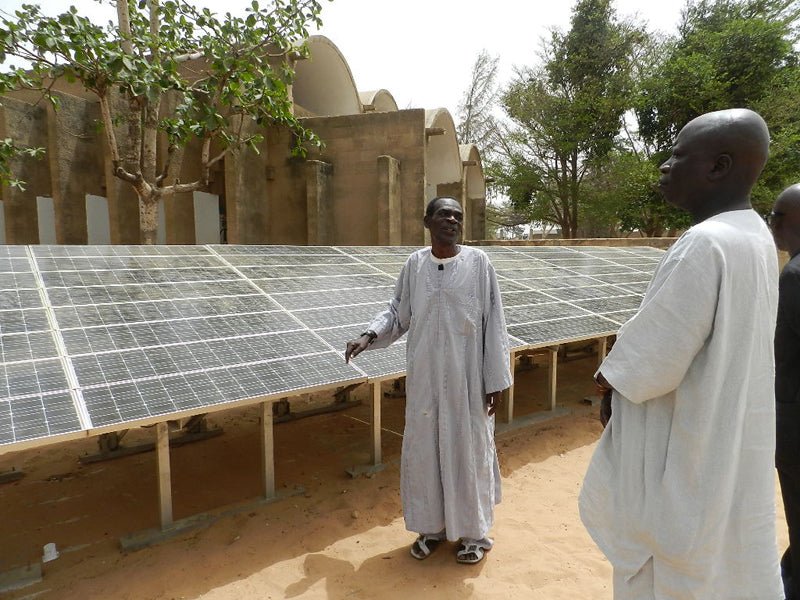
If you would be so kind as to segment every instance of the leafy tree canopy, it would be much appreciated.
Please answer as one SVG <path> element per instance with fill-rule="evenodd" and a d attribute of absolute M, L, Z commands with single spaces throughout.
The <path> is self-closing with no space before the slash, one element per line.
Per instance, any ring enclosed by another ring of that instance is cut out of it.
<path fill-rule="evenodd" d="M 574 237 L 577 232 L 583 180 L 592 165 L 603 160 L 614 147 L 616 138 L 622 126 L 624 113 L 631 103 L 632 84 L 631 71 L 633 53 L 642 35 L 638 30 L 616 19 L 610 0 L 579 0 L 573 10 L 570 29 L 566 34 L 555 30 L 546 42 L 542 56 L 543 62 L 539 68 L 520 68 L 503 95 L 503 107 L 514 126 L 507 136 L 505 170 L 500 179 L 517 210 L 527 210 L 533 219 L 560 225 L 564 237 Z"/>

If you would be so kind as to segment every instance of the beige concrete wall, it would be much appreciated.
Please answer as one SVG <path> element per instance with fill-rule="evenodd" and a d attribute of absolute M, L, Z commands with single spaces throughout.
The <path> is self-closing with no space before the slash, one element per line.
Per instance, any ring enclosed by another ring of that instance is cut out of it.
<path fill-rule="evenodd" d="M 96 125 L 100 117 L 99 103 L 61 93 L 54 93 L 59 102 L 57 111 L 48 103 L 47 115 L 48 133 L 47 159 L 50 167 L 51 187 L 55 208 L 56 240 L 62 244 L 86 244 L 88 240 L 86 205 L 86 194 L 99 196 L 104 194 L 104 176 L 102 155 L 98 150 L 99 145 L 105 142 Z"/>
<path fill-rule="evenodd" d="M 398 161 L 399 169 L 401 243 L 411 245 L 422 244 L 424 239 L 422 220 L 425 200 L 424 191 L 425 111 L 416 109 L 385 113 L 370 113 L 329 118 L 311 118 L 303 120 L 304 124 L 316 132 L 325 144 L 325 148 L 313 157 L 334 165 L 332 181 L 334 232 L 334 243 L 340 245 L 374 245 L 380 242 L 377 206 L 380 190 L 379 156 L 389 155 Z"/>
<path fill-rule="evenodd" d="M 402 198 L 402 191 L 400 181 L 400 162 L 391 156 L 383 155 L 377 158 L 379 179 L 377 204 L 378 238 L 378 244 L 384 246 L 397 245 L 401 244 L 402 236 L 401 208 Z"/>
<path fill-rule="evenodd" d="M 323 215 L 326 243 L 342 245 L 425 244 L 427 239 L 422 220 L 425 204 L 426 167 L 425 110 L 412 110 L 302 119 L 305 125 L 315 131 L 326 144 L 321 151 L 310 152 L 307 158 L 291 156 L 292 138 L 288 130 L 275 126 L 260 130 L 266 135 L 258 153 L 246 148 L 220 162 L 209 192 L 222 195 L 227 220 L 228 242 L 247 244 L 309 244 L 308 165 L 313 159 L 332 165 L 324 191 L 327 215 Z M 7 243 L 38 243 L 36 196 L 54 196 L 58 213 L 59 243 L 87 243 L 85 196 L 89 194 L 107 197 L 111 244 L 140 244 L 139 202 L 131 185 L 115 177 L 104 132 L 95 129 L 98 107 L 92 99 L 64 95 L 64 111 L 48 114 L 45 108 L 33 106 L 25 95 L 8 100 L 0 115 L 0 132 L 22 144 L 49 148 L 45 160 L 24 160 L 15 170 L 29 185 L 24 193 L 6 188 L 3 193 Z M 190 194 L 168 199 L 165 211 L 166 243 L 195 243 L 193 199 Z M 198 178 L 198 146 L 191 144 L 184 153 L 179 178 L 183 182 Z M 122 157 L 126 157 L 125 141 L 130 138 L 123 122 L 114 127 Z M 158 149 L 162 160 L 166 154 L 166 140 L 162 138 Z M 462 194 L 448 188 L 440 193 Z M 112 102 L 126 102 L 119 95 Z"/>
<path fill-rule="evenodd" d="M 310 160 L 306 162 L 307 231 L 307 243 L 311 245 L 329 245 L 333 243 L 334 233 L 333 229 L 332 206 L 333 201 L 332 188 L 333 166 L 322 161 Z"/>
<path fill-rule="evenodd" d="M 261 243 L 280 244 L 296 244 L 303 245 L 308 243 L 307 196 L 306 183 L 307 169 L 305 159 L 291 156 L 292 138 L 288 130 L 272 127 L 265 133 L 269 158 L 265 166 L 266 174 L 264 194 L 261 200 L 261 210 L 265 215 L 260 234 Z"/>
<path fill-rule="evenodd" d="M 222 176 L 224 183 L 224 197 L 227 233 L 227 242 L 234 244 L 257 244 L 274 243 L 270 240 L 269 231 L 271 220 L 271 207 L 267 201 L 269 185 L 268 162 L 270 133 L 267 133 L 267 141 L 260 143 L 258 153 L 249 148 L 244 148 L 225 156 Z"/>
<path fill-rule="evenodd" d="M 474 240 L 466 242 L 470 245 L 519 246 L 591 246 L 622 247 L 645 246 L 664 249 L 668 248 L 678 239 L 673 237 L 653 238 L 629 237 L 631 238 L 599 238 L 565 239 L 560 238 L 529 240 Z"/>
<path fill-rule="evenodd" d="M 10 166 L 16 177 L 25 182 L 25 191 L 3 185 L 2 190 L 5 224 L 6 244 L 39 244 L 37 205 L 36 196 L 51 196 L 51 181 L 47 157 L 36 159 L 26 157 L 13 160 Z M 4 96 L 0 101 L 0 138 L 12 138 L 16 143 L 24 147 L 35 147 L 48 148 L 46 110 L 43 106 L 30 103 L 20 99 Z"/>

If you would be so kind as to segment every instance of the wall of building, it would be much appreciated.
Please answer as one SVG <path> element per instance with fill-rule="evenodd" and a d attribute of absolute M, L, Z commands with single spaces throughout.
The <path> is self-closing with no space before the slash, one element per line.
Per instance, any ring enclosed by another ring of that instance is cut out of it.
<path fill-rule="evenodd" d="M 264 225 L 265 234 L 259 243 L 290 244 L 325 243 L 340 245 L 376 245 L 396 236 L 380 236 L 381 227 L 387 228 L 389 224 L 379 221 L 379 214 L 384 214 L 400 228 L 399 243 L 412 245 L 423 243 L 422 215 L 424 210 L 424 171 L 425 127 L 423 110 L 407 110 L 398 112 L 370 113 L 332 117 L 303 118 L 303 124 L 314 131 L 324 142 L 323 150 L 309 152 L 307 160 L 290 156 L 291 139 L 287 132 L 270 130 L 267 137 L 270 159 L 266 165 L 265 205 L 260 209 L 272 216 Z M 397 179 L 391 186 L 381 184 L 386 162 L 385 155 L 395 159 L 399 168 Z M 399 204 L 380 197 L 387 193 L 399 195 Z M 325 215 L 319 220 L 309 213 L 315 206 Z M 309 235 L 309 223 L 313 224 L 316 235 Z M 320 173 L 324 173 L 327 182 L 321 186 Z M 257 243 L 253 238 L 239 243 Z M 313 172 L 309 164 L 317 160 Z M 385 209 L 378 206 L 385 202 Z"/>

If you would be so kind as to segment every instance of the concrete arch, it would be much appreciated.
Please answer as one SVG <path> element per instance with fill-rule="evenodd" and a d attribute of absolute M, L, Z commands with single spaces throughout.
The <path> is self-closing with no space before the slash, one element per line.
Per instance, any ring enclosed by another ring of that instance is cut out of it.
<path fill-rule="evenodd" d="M 360 100 L 363 106 L 364 111 L 387 112 L 394 112 L 398 110 L 397 104 L 391 93 L 387 90 L 383 89 L 359 92 Z"/>
<path fill-rule="evenodd" d="M 319 35 L 309 37 L 308 42 L 310 57 L 295 64 L 295 79 L 293 85 L 293 102 L 303 109 L 305 113 L 317 116 L 334 116 L 356 114 L 363 112 L 362 106 L 350 68 L 341 52 L 328 38 Z"/>
<path fill-rule="evenodd" d="M 465 199 L 481 198 L 485 198 L 486 194 L 486 187 L 481 158 L 479 148 L 474 144 L 465 144 L 459 146 L 460 156 L 464 170 L 463 175 Z"/>
<path fill-rule="evenodd" d="M 436 196 L 446 195 L 461 199 L 462 193 L 461 187 L 462 169 L 460 154 L 455 132 L 455 127 L 452 117 L 446 108 L 426 110 L 426 148 L 425 152 L 426 174 L 426 202 Z"/>
<path fill-rule="evenodd" d="M 459 147 L 463 170 L 462 178 L 463 200 L 463 205 L 465 213 L 464 232 L 465 239 L 476 240 L 483 240 L 486 236 L 485 218 L 486 208 L 486 185 L 479 148 L 473 144 L 464 144 Z"/>

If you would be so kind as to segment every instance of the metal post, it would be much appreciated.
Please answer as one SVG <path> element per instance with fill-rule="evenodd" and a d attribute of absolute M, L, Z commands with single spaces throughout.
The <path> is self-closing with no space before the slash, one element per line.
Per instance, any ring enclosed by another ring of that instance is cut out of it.
<path fill-rule="evenodd" d="M 513 419 L 514 407 L 514 383 L 516 352 L 510 352 L 510 364 L 512 379 L 511 386 L 507 389 L 503 391 L 503 396 L 502 396 L 505 407 L 503 417 L 504 423 L 511 423 Z"/>
<path fill-rule="evenodd" d="M 160 513 L 160 519 L 161 529 L 165 530 L 171 526 L 173 522 L 173 516 L 171 492 L 171 472 L 169 450 L 169 430 L 167 422 L 161 422 L 156 425 L 156 430 L 157 438 L 156 442 L 158 473 L 158 482 Z"/>
<path fill-rule="evenodd" d="M 557 375 L 557 369 L 558 347 L 548 348 L 549 358 L 549 366 L 548 393 L 550 400 L 550 409 L 555 411 L 556 405 Z"/>
<path fill-rule="evenodd" d="M 607 341 L 608 341 L 606 337 L 601 337 L 603 338 L 598 339 L 598 348 L 597 352 L 598 356 L 598 368 L 603 361 L 607 353 Z"/>
<path fill-rule="evenodd" d="M 261 405 L 261 424 L 262 428 L 261 435 L 263 491 L 265 499 L 271 499 L 275 497 L 274 449 L 273 430 L 273 421 L 272 406 L 270 402 L 263 402 Z"/>
<path fill-rule="evenodd" d="M 374 466 L 381 464 L 382 456 L 381 445 L 381 381 L 371 382 L 372 392 L 372 450 L 371 454 L 372 462 Z"/>

